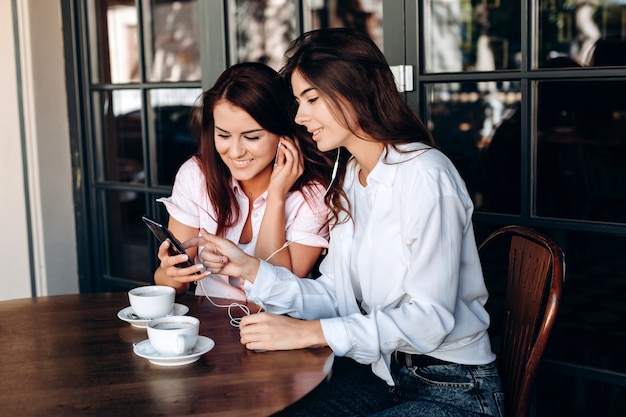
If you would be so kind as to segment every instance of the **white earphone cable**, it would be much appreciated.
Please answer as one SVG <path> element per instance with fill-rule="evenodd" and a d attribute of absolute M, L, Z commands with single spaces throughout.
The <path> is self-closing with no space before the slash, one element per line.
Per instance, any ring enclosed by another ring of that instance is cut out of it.
<path fill-rule="evenodd" d="M 337 172 L 338 168 L 340 153 L 340 149 L 342 148 L 337 148 L 337 154 L 335 162 L 333 168 L 330 181 L 328 186 L 324 194 L 325 195 L 327 194 L 331 187 L 336 177 Z"/>

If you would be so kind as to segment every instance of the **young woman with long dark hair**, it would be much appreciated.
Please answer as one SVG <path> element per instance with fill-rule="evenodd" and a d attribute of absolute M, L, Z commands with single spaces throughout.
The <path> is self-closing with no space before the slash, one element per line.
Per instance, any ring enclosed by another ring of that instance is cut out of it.
<path fill-rule="evenodd" d="M 328 210 L 324 203 L 324 192 L 329 182 L 332 160 L 317 149 L 310 139 L 298 139 L 307 133 L 293 122 L 293 99 L 284 79 L 268 66 L 258 63 L 235 64 L 223 72 L 214 85 L 201 95 L 201 106 L 194 118 L 194 130 L 200 133 L 199 153 L 184 163 L 178 170 L 171 197 L 160 199 L 170 214 L 168 227 L 177 239 L 183 242 L 198 235 L 201 228 L 234 241 L 247 253 L 288 269 L 298 276 L 307 276 L 328 243 Z M 168 253 L 166 242 L 159 250 L 160 265 L 155 274 L 155 283 L 176 287 L 178 295 L 187 292 L 191 281 L 200 281 L 195 293 L 241 301 L 245 299 L 242 280 L 235 276 L 220 275 L 204 281 L 197 273 L 203 268 L 200 264 L 186 268 L 177 268 Z M 189 247 L 187 253 L 190 259 L 196 259 L 198 247 Z"/>

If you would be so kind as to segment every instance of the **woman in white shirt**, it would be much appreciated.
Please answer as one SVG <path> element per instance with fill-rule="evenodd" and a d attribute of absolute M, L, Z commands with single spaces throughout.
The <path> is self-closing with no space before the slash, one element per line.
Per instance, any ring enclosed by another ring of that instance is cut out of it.
<path fill-rule="evenodd" d="M 491 320 L 484 308 L 487 296 L 472 225 L 473 204 L 464 183 L 451 161 L 435 148 L 429 132 L 396 90 L 394 80 L 385 58 L 368 37 L 349 29 L 332 29 L 308 32 L 292 43 L 283 72 L 299 105 L 295 121 L 305 126 L 321 151 L 341 148 L 342 156 L 352 155 L 348 161 L 340 164 L 336 180 L 329 194 L 333 219 L 328 253 L 320 267 L 320 278 L 299 280 L 287 270 L 273 267 L 258 258 L 246 256 L 229 242 L 202 231 L 202 238 L 187 243 L 206 245 L 199 257 L 210 272 L 234 274 L 243 277 L 248 298 L 264 307 L 267 312 L 243 317 L 240 329 L 241 341 L 248 349 L 279 350 L 328 345 L 338 357 L 330 380 L 298 415 L 453 416 L 498 416 L 502 390 L 487 331 Z"/>
<path fill-rule="evenodd" d="M 177 239 L 183 242 L 197 235 L 201 228 L 238 243 L 246 253 L 269 261 L 274 265 L 286 267 L 298 276 L 307 276 L 328 244 L 328 210 L 324 202 L 324 191 L 329 182 L 332 161 L 310 142 L 294 139 L 307 133 L 293 122 L 294 105 L 288 86 L 274 69 L 259 63 L 235 64 L 223 72 L 212 88 L 201 94 L 201 107 L 194 116 L 195 130 L 200 133 L 199 153 L 185 162 L 177 172 L 171 197 L 159 199 L 166 207 L 170 216 L 168 227 Z M 244 301 L 243 281 L 235 276 L 222 275 L 203 280 L 195 273 L 202 269 L 201 263 L 187 268 L 177 268 L 168 253 L 166 243 L 159 248 L 160 267 L 155 271 L 155 283 L 175 287 L 178 294 L 187 292 L 191 281 L 198 281 L 195 294 Z M 186 254 L 193 260 L 197 255 L 197 247 L 189 247 Z"/>

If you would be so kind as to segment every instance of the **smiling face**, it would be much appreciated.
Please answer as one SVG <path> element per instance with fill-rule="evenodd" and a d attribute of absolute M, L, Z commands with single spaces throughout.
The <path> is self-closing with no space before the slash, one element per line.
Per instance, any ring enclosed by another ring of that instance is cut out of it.
<path fill-rule="evenodd" d="M 324 151 L 328 151 L 343 146 L 349 149 L 350 143 L 359 139 L 346 126 L 338 121 L 336 115 L 340 115 L 339 111 L 334 111 L 329 104 L 329 101 L 296 70 L 291 77 L 291 84 L 298 106 L 298 110 L 295 119 L 296 123 L 305 126 L 308 132 L 312 134 L 312 138 L 316 143 L 319 150 Z"/>
<path fill-rule="evenodd" d="M 235 179 L 241 182 L 256 181 L 269 181 L 276 152 L 279 141 L 279 136 L 264 129 L 244 110 L 225 100 L 221 100 L 214 106 L 213 113 L 215 128 L 214 134 L 215 148 Z"/>

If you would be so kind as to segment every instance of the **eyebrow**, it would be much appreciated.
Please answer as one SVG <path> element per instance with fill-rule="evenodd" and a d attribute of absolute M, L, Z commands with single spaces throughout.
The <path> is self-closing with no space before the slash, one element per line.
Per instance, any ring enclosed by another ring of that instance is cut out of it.
<path fill-rule="evenodd" d="M 263 131 L 266 129 L 260 128 L 256 129 L 253 129 L 246 131 L 240 133 L 244 135 L 249 134 Z M 215 128 L 225 133 L 230 133 L 230 132 L 224 129 L 219 127 L 220 126 L 215 125 Z"/>
<path fill-rule="evenodd" d="M 314 87 L 308 87 L 301 92 L 298 97 L 302 97 L 303 96 L 307 93 L 311 91 L 318 90 Z"/>

